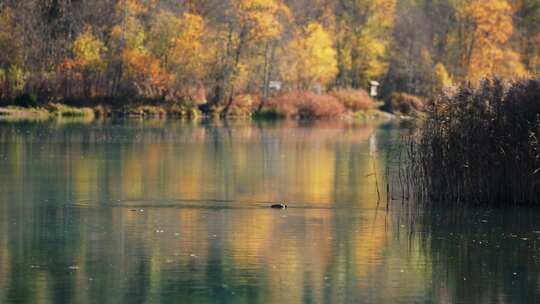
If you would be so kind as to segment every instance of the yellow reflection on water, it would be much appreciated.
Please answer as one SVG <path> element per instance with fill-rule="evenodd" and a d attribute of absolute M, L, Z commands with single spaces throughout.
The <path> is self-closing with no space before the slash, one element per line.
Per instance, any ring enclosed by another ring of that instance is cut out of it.
<path fill-rule="evenodd" d="M 370 154 L 370 138 L 376 135 L 378 128 L 375 124 L 359 127 L 328 125 L 314 127 L 285 124 L 267 127 L 250 124 L 225 127 L 182 125 L 169 122 L 149 123 L 137 121 L 124 130 L 103 127 L 53 130 L 37 142 L 25 141 L 24 135 L 1 151 L 9 156 L 7 163 L 20 162 L 0 174 L 0 179 L 14 189 L 23 188 L 34 195 L 26 197 L 33 211 L 29 214 L 35 225 L 22 228 L 21 235 L 13 231 L 4 217 L 0 222 L 0 226 L 10 238 L 0 237 L 0 284 L 0 300 L 8 298 L 2 291 L 6 283 L 18 276 L 10 269 L 17 247 L 14 239 L 39 252 L 48 246 L 64 255 L 38 257 L 39 261 L 53 265 L 45 272 L 54 277 L 72 263 L 77 266 L 71 277 L 58 279 L 69 280 L 67 297 L 75 302 L 88 302 L 104 286 L 92 280 L 100 280 L 133 301 L 169 301 L 173 298 L 187 298 L 186 302 L 212 302 L 228 296 L 232 302 L 289 303 L 316 302 L 350 302 L 346 295 L 374 289 L 376 276 L 405 261 L 387 259 L 393 246 L 393 222 L 384 209 L 385 201 L 378 204 L 377 183 L 384 201 L 383 180 L 384 157 Z M 12 217 L 17 217 L 17 209 L 5 202 L 20 197 L 18 190 L 13 192 L 0 191 L 0 208 Z M 268 204 L 285 201 L 289 206 L 288 210 L 271 210 Z M 48 284 L 35 294 L 43 298 L 56 287 Z M 415 274 L 416 280 L 422 281 L 421 275 Z M 54 264 L 55 259 L 66 259 Z"/>

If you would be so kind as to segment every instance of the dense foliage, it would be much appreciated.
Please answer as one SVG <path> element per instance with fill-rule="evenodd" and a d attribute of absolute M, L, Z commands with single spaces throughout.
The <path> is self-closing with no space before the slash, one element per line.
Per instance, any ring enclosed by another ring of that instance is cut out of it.
<path fill-rule="evenodd" d="M 345 88 L 366 88 L 369 80 L 377 80 L 383 83 L 382 93 L 389 99 L 393 91 L 428 96 L 444 87 L 463 81 L 477 82 L 480 77 L 498 75 L 505 78 L 535 75 L 540 71 L 540 5 L 537 0 L 210 0 L 98 0 L 92 1 L 52 0 L 2 0 L 0 6 L 0 97 L 2 103 L 30 104 L 53 101 L 97 103 L 105 102 L 121 104 L 129 100 L 148 100 L 171 103 L 187 108 L 206 104 L 207 109 L 229 112 L 238 96 L 249 94 L 262 100 L 261 108 L 274 91 L 270 90 L 272 82 L 281 81 L 281 91 L 330 90 Z"/>

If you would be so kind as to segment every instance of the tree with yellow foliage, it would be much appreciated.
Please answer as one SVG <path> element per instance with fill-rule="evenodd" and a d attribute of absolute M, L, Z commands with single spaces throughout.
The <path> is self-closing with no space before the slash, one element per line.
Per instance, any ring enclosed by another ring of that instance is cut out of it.
<path fill-rule="evenodd" d="M 280 35 L 282 31 L 282 25 L 279 19 L 281 14 L 286 14 L 288 11 L 287 7 L 279 0 L 236 0 L 236 10 L 238 25 L 240 28 L 239 38 L 246 40 L 259 41 L 276 37 Z"/>
<path fill-rule="evenodd" d="M 337 73 L 337 69 L 336 52 L 333 46 L 332 40 L 328 32 L 323 28 L 321 24 L 313 22 L 307 25 L 300 34 L 287 45 L 284 51 L 285 55 L 281 70 L 283 79 L 299 90 L 307 90 L 317 83 L 325 85 L 334 80 Z"/>
<path fill-rule="evenodd" d="M 512 8 L 507 0 L 469 0 L 458 2 L 457 13 L 459 28 L 457 33 L 460 55 L 460 75 L 472 83 L 477 83 L 483 77 L 503 76 L 508 77 L 514 76 L 519 77 L 525 76 L 526 72 L 519 59 L 519 55 L 512 51 L 507 44 L 513 32 Z"/>
<path fill-rule="evenodd" d="M 113 27 L 111 33 L 113 43 L 116 49 L 120 50 L 124 48 L 143 48 L 146 37 L 146 31 L 139 17 L 146 15 L 151 8 L 155 6 L 155 1 L 133 0 L 123 0 L 118 2 L 117 2 L 115 10 L 117 17 L 122 21 Z"/>
<path fill-rule="evenodd" d="M 73 43 L 71 50 L 72 54 L 72 58 L 65 59 L 60 66 L 61 70 L 64 74 L 65 81 L 64 86 L 64 94 L 71 95 L 73 90 L 77 91 L 77 82 L 82 81 L 82 90 L 79 94 L 87 98 L 95 95 L 97 87 L 95 87 L 97 80 L 107 67 L 107 61 L 103 58 L 103 54 L 107 49 L 103 41 L 102 41 L 94 35 L 92 27 L 86 26 L 83 32 L 79 34 Z"/>
<path fill-rule="evenodd" d="M 175 40 L 180 34 L 182 21 L 177 15 L 170 11 L 164 10 L 159 10 L 150 23 L 149 33 L 147 39 L 147 45 L 150 52 L 156 57 L 162 61 L 165 66 L 167 66 L 169 58 L 169 53 L 173 46 Z"/>
<path fill-rule="evenodd" d="M 452 82 L 469 81 L 476 84 L 481 77 L 519 78 L 540 73 L 540 7 L 537 0 L 222 0 L 190 0 L 186 1 L 158 0 L 78 1 L 27 1 L 0 1 L 0 100 L 13 102 L 20 94 L 31 94 L 45 100 L 49 98 L 96 97 L 122 98 L 139 94 L 147 98 L 162 98 L 164 94 L 177 100 L 188 100 L 195 94 L 200 101 L 210 99 L 206 110 L 226 113 L 237 95 L 252 95 L 253 104 L 261 108 L 272 93 L 270 81 L 283 79 L 289 87 L 309 89 L 316 83 L 332 87 L 366 87 L 370 79 L 382 82 L 381 93 L 383 98 L 397 91 L 426 96 Z"/>
<path fill-rule="evenodd" d="M 105 44 L 101 40 L 94 36 L 93 32 L 91 27 L 87 27 L 77 38 L 74 42 L 72 49 L 75 61 L 86 70 L 90 72 L 96 72 L 104 70 L 106 63 L 102 58 L 102 55 L 106 50 Z"/>
<path fill-rule="evenodd" d="M 442 63 L 437 63 L 434 68 L 434 71 L 436 79 L 436 83 L 435 87 L 436 91 L 440 91 L 453 85 L 453 81 L 451 77 L 448 73 L 445 67 Z"/>
<path fill-rule="evenodd" d="M 175 76 L 167 70 L 168 56 L 182 21 L 171 12 L 159 11 L 156 15 L 152 15 L 158 5 L 156 0 L 123 0 L 116 3 L 116 13 L 121 22 L 112 28 L 111 41 L 113 48 L 113 56 L 119 60 L 121 77 L 127 83 L 126 87 L 134 89 L 137 95 L 147 98 L 162 99 L 174 88 Z M 148 25 L 148 21 L 153 16 L 153 21 Z"/>
<path fill-rule="evenodd" d="M 500 55 L 494 62 L 493 71 L 493 75 L 494 75 L 503 79 L 523 79 L 531 76 L 531 72 L 527 69 L 523 62 L 523 58 L 519 53 L 508 47 L 504 49 Z"/>
<path fill-rule="evenodd" d="M 224 19 L 221 23 L 216 32 L 216 43 L 214 47 L 218 50 L 215 55 L 215 77 L 213 95 L 210 106 L 217 106 L 224 104 L 226 113 L 232 102 L 235 92 L 235 83 L 241 64 L 242 55 L 246 53 L 251 49 L 269 40 L 278 38 L 283 29 L 282 25 L 280 20 L 288 15 L 288 8 L 279 0 L 232 0 L 231 4 L 225 14 Z"/>
<path fill-rule="evenodd" d="M 215 49 L 211 47 L 204 47 L 205 38 L 204 36 L 208 31 L 204 18 L 198 14 L 186 12 L 179 16 L 169 11 L 159 11 L 151 23 L 147 43 L 149 52 L 161 62 L 161 66 L 171 74 L 175 75 L 176 82 L 176 86 L 180 91 L 182 95 L 190 95 L 190 91 L 196 91 L 207 74 L 210 56 Z"/>
<path fill-rule="evenodd" d="M 210 58 L 214 49 L 205 47 L 204 42 L 204 34 L 208 31 L 206 27 L 206 23 L 202 16 L 196 14 L 184 13 L 181 18 L 177 31 L 178 34 L 171 41 L 171 47 L 167 53 L 168 59 L 168 65 L 172 71 L 176 74 L 176 78 L 179 84 L 185 87 L 192 87 L 200 85 L 201 81 L 205 78 L 208 71 L 208 66 Z"/>
<path fill-rule="evenodd" d="M 388 65 L 387 54 L 391 37 L 390 32 L 394 23 L 394 15 L 396 0 L 337 0 L 335 12 L 336 17 L 335 26 L 338 65 L 339 71 L 336 82 L 338 86 L 344 86 L 361 87 L 366 85 L 368 81 L 380 77 L 386 72 Z"/>

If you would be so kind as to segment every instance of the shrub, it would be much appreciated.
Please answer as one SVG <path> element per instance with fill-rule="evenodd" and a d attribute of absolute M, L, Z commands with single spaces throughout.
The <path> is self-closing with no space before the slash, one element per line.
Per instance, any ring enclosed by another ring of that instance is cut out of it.
<path fill-rule="evenodd" d="M 165 117 L 167 113 L 163 107 L 162 106 L 152 105 L 147 105 L 131 106 L 129 105 L 124 107 L 123 112 L 125 115 L 132 116 L 146 116 L 161 117 Z"/>
<path fill-rule="evenodd" d="M 286 113 L 282 112 L 276 108 L 263 107 L 260 111 L 256 112 L 254 116 L 255 118 L 266 119 L 274 119 L 272 120 L 282 119 L 286 117 Z"/>
<path fill-rule="evenodd" d="M 100 117 L 104 117 L 111 116 L 112 112 L 113 111 L 108 107 L 104 106 L 101 104 L 98 105 L 94 107 L 94 112 L 96 116 Z"/>
<path fill-rule="evenodd" d="M 23 91 L 25 86 L 27 76 L 21 67 L 20 67 L 16 65 L 11 65 L 7 71 L 6 77 L 12 94 L 15 96 L 21 95 Z"/>
<path fill-rule="evenodd" d="M 374 103 L 374 101 L 369 95 L 366 91 L 362 90 L 342 89 L 343 90 L 338 90 L 331 93 L 331 95 L 338 99 L 341 104 L 347 109 L 354 112 L 363 111 L 367 111 Z"/>
<path fill-rule="evenodd" d="M 273 98 L 268 101 L 267 106 L 269 109 L 274 108 L 280 113 L 284 113 L 286 116 L 303 119 L 321 119 L 335 117 L 339 116 L 345 113 L 345 107 L 334 96 L 328 95 L 318 95 L 308 92 L 289 92 L 280 96 Z"/>
<path fill-rule="evenodd" d="M 253 110 L 259 102 L 258 97 L 247 94 L 239 95 L 235 96 L 233 101 L 229 109 L 227 114 L 231 116 L 250 116 Z"/>
<path fill-rule="evenodd" d="M 61 117 L 93 117 L 94 115 L 94 111 L 93 109 L 84 107 L 82 108 L 71 107 L 63 104 L 57 103 L 50 103 L 47 105 L 47 109 L 51 111 L 54 114 Z"/>
<path fill-rule="evenodd" d="M 15 98 L 15 104 L 18 105 L 28 107 L 38 106 L 38 99 L 36 95 L 31 93 L 23 93 Z"/>
<path fill-rule="evenodd" d="M 171 116 L 177 117 L 197 119 L 201 116 L 201 112 L 199 110 L 195 105 L 189 104 L 188 105 L 180 103 L 174 103 L 170 105 L 169 105 L 166 110 L 168 115 Z"/>
<path fill-rule="evenodd" d="M 420 97 L 405 93 L 399 92 L 401 93 L 393 93 L 391 97 L 390 106 L 389 110 L 393 113 L 400 113 L 406 115 L 410 115 L 423 110 L 424 106 L 424 101 Z"/>
<path fill-rule="evenodd" d="M 485 80 L 478 90 L 464 85 L 454 95 L 441 96 L 427 108 L 427 117 L 416 138 L 411 142 L 410 149 L 411 158 L 410 175 L 413 179 L 413 189 L 419 198 L 428 203 L 454 203 L 500 205 L 519 204 L 540 204 L 540 192 L 538 188 L 540 184 L 540 79 L 505 84 L 498 80 Z"/>

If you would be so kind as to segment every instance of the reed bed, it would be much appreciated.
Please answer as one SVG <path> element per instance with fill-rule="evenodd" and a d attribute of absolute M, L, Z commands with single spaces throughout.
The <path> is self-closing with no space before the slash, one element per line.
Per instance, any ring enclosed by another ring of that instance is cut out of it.
<path fill-rule="evenodd" d="M 540 205 L 540 78 L 515 82 L 504 82 L 496 79 L 483 81 L 478 89 L 465 85 L 450 93 L 443 94 L 426 106 L 426 120 L 409 142 L 407 148 L 409 159 L 404 175 L 407 183 L 417 200 L 426 204 L 451 206 L 478 205 L 500 206 L 523 205 Z"/>

